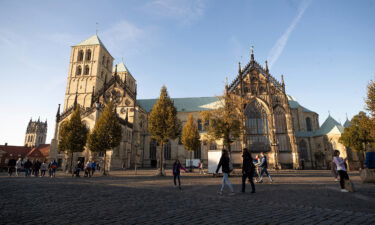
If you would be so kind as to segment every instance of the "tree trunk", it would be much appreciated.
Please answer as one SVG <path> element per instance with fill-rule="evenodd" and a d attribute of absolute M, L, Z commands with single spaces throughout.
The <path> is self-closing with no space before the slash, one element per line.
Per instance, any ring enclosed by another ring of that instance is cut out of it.
<path fill-rule="evenodd" d="M 104 151 L 104 156 L 103 169 L 103 175 L 106 176 L 107 175 L 106 170 L 106 151 Z"/>
<path fill-rule="evenodd" d="M 158 175 L 160 176 L 164 176 L 163 171 L 163 156 L 164 144 L 162 141 L 160 144 L 161 148 L 159 158 L 160 165 L 159 166 L 159 171 Z"/>

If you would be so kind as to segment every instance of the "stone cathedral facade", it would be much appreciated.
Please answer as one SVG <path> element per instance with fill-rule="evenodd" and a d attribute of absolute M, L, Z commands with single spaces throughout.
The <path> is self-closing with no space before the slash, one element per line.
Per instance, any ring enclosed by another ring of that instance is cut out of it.
<path fill-rule="evenodd" d="M 88 39 L 72 47 L 63 108 L 58 107 L 54 137 L 51 142 L 50 159 L 57 159 L 63 168 L 67 166 L 69 156 L 58 150 L 59 127 L 70 117 L 75 107 L 80 107 L 83 121 L 90 130 L 93 128 L 103 109 L 105 103 L 113 100 L 122 128 L 122 140 L 118 147 L 107 151 L 107 163 L 108 169 L 115 169 L 141 167 L 156 167 L 159 154 L 161 150 L 168 168 L 172 165 L 175 159 L 179 159 L 183 162 L 190 157 L 190 153 L 185 150 L 180 140 L 170 140 L 162 149 L 150 136 L 147 129 L 147 116 L 158 99 L 137 99 L 137 89 L 136 80 L 123 62 L 113 66 L 114 59 L 96 34 Z M 343 157 L 348 156 L 351 168 L 356 168 L 358 164 L 358 157 L 339 143 L 338 140 L 344 129 L 349 123 L 348 119 L 343 126 L 330 116 L 319 127 L 319 115 L 301 105 L 293 98 L 286 93 L 286 86 L 281 75 L 281 82 L 271 75 L 267 65 L 261 66 L 256 60 L 252 51 L 249 62 L 244 68 L 240 66 L 235 79 L 226 87 L 227 91 L 241 97 L 244 101 L 244 106 L 246 134 L 243 143 L 237 141 L 232 144 L 232 155 L 234 164 L 240 165 L 242 147 L 247 146 L 254 155 L 264 151 L 268 155 L 270 167 L 283 169 L 288 168 L 328 168 L 331 162 L 333 149 L 339 149 Z M 215 109 L 220 105 L 217 97 L 197 97 L 193 98 L 172 98 L 178 113 L 178 118 L 184 123 L 190 113 L 196 119 L 199 131 L 202 137 L 206 134 L 199 112 Z M 222 149 L 222 142 L 218 140 L 212 144 L 202 140 L 201 147 L 194 152 L 194 158 L 202 160 L 207 165 L 208 151 Z M 95 160 L 102 164 L 104 156 L 91 152 L 87 147 L 83 153 L 74 153 L 74 161 Z"/>

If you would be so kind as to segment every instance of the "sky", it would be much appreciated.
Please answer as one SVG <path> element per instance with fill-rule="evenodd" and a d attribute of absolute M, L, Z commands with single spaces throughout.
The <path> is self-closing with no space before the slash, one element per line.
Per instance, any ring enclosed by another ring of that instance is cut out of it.
<path fill-rule="evenodd" d="M 239 62 L 245 65 L 250 59 L 250 47 L 254 46 L 255 59 L 262 65 L 268 60 L 272 76 L 279 80 L 284 75 L 287 94 L 291 95 L 303 106 L 318 113 L 322 124 L 329 114 L 341 123 L 365 108 L 364 101 L 367 83 L 375 77 L 375 0 L 352 1 L 342 0 L 241 0 L 234 1 L 218 0 L 157 0 L 153 1 L 133 0 L 86 1 L 82 0 L 27 0 L 0 0 L 0 144 L 23 145 L 27 125 L 30 118 L 48 121 L 47 144 L 52 139 L 55 125 L 55 117 L 58 105 L 63 103 L 67 79 L 71 47 L 95 34 L 97 29 L 99 37 L 115 59 L 115 63 L 124 62 L 137 81 L 139 99 L 157 98 L 162 85 L 166 85 L 171 97 L 198 97 L 217 96 L 223 93 L 226 77 L 231 82 L 236 76 Z"/>

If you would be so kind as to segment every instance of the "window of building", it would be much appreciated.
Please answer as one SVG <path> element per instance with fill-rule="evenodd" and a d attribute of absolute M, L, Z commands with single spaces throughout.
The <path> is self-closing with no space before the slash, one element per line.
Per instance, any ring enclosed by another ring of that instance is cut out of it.
<path fill-rule="evenodd" d="M 306 127 L 307 131 L 312 131 L 312 126 L 310 117 L 306 117 Z"/>
<path fill-rule="evenodd" d="M 194 159 L 201 159 L 201 147 L 199 144 L 199 148 L 194 151 Z"/>
<path fill-rule="evenodd" d="M 247 146 L 251 151 L 258 152 L 265 152 L 270 150 L 269 136 L 269 132 L 267 114 L 263 106 L 258 101 L 254 101 L 246 106 L 245 111 L 246 121 L 245 123 L 247 135 Z"/>
<path fill-rule="evenodd" d="M 307 144 L 305 140 L 301 140 L 299 143 L 299 147 L 298 145 L 299 149 L 300 159 L 308 160 L 306 159 L 308 159 Z"/>
<path fill-rule="evenodd" d="M 199 119 L 197 120 L 198 130 L 199 131 L 203 131 L 202 121 L 203 120 Z"/>
<path fill-rule="evenodd" d="M 82 71 L 82 67 L 81 66 L 77 66 L 76 69 L 76 75 L 81 75 Z"/>
<path fill-rule="evenodd" d="M 83 61 L 83 57 L 84 53 L 83 50 L 79 50 L 77 58 L 77 61 Z"/>
<path fill-rule="evenodd" d="M 87 65 L 85 66 L 84 75 L 89 75 L 89 66 Z"/>
<path fill-rule="evenodd" d="M 156 159 L 157 144 L 156 140 L 152 139 L 150 142 L 150 159 L 152 160 L 156 160 L 157 158 Z"/>
<path fill-rule="evenodd" d="M 89 61 L 91 60 L 91 50 L 89 49 L 87 50 L 86 51 L 86 60 Z"/>
<path fill-rule="evenodd" d="M 280 106 L 278 106 L 274 109 L 276 132 L 276 134 L 285 133 L 287 132 L 286 121 L 285 113 L 284 109 Z"/>
<path fill-rule="evenodd" d="M 169 142 L 165 144 L 164 145 L 164 159 L 169 160 L 171 159 L 171 143 Z"/>

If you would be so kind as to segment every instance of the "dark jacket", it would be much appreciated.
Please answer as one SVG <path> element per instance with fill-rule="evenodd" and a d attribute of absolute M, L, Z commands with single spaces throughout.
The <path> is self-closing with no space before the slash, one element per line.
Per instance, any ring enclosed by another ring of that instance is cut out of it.
<path fill-rule="evenodd" d="M 228 156 L 224 156 L 224 154 L 223 154 L 220 159 L 219 163 L 216 170 L 216 172 L 217 174 L 220 168 L 221 166 L 222 168 L 222 172 L 225 173 L 230 173 L 230 171 L 229 164 L 230 160 Z"/>
<path fill-rule="evenodd" d="M 16 165 L 16 160 L 14 159 L 10 159 L 8 162 L 8 166 L 11 167 L 15 167 Z"/>
<path fill-rule="evenodd" d="M 176 175 L 180 175 L 180 170 L 182 169 L 186 171 L 186 169 L 180 164 L 182 163 L 176 163 L 176 161 L 173 165 L 173 174 Z"/>
<path fill-rule="evenodd" d="M 266 168 L 268 168 L 268 164 L 266 156 L 263 156 L 261 159 L 261 164 L 260 162 L 259 167 Z"/>
<path fill-rule="evenodd" d="M 253 163 L 253 160 L 251 154 L 248 152 L 247 152 L 243 154 L 243 158 L 242 171 L 244 173 L 254 173 L 255 167 Z"/>
<path fill-rule="evenodd" d="M 24 168 L 29 169 L 32 167 L 32 162 L 28 160 L 24 163 Z"/>

